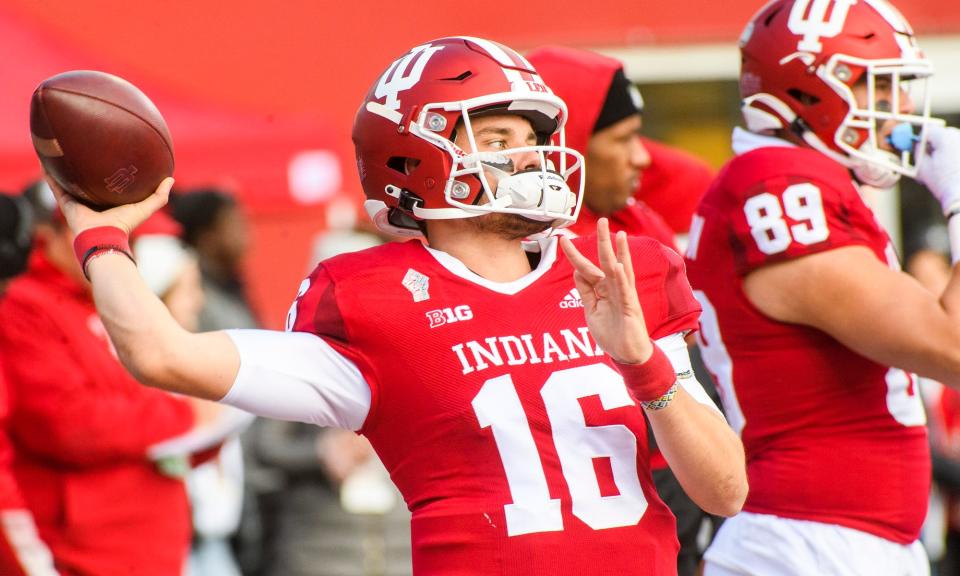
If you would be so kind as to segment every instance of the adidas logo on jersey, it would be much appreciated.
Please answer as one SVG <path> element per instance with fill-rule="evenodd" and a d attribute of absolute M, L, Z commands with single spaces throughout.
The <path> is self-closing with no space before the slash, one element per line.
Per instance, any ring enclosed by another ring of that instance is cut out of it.
<path fill-rule="evenodd" d="M 568 294 L 567 293 L 558 305 L 562 308 L 581 308 L 584 306 L 580 294 L 576 288 L 573 288 Z"/>

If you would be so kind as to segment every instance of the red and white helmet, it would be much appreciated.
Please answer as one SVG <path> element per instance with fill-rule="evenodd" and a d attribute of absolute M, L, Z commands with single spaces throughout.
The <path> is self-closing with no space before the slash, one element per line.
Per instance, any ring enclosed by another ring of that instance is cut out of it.
<path fill-rule="evenodd" d="M 419 45 L 392 63 L 371 88 L 355 117 L 353 135 L 360 178 L 366 198 L 365 209 L 380 229 L 396 234 L 415 235 L 420 233 L 414 220 L 467 218 L 495 212 L 516 214 L 548 222 L 559 228 L 575 221 L 582 201 L 582 184 L 576 192 L 569 189 L 566 180 L 583 165 L 582 155 L 565 146 L 563 129 L 567 116 L 566 104 L 545 85 L 531 64 L 515 51 L 492 41 L 469 37 L 449 37 Z M 539 169 L 491 186 L 484 167 L 497 166 L 504 158 L 495 153 L 467 153 L 454 143 L 457 129 L 464 131 L 473 150 L 477 150 L 469 119 L 483 113 L 516 114 L 528 119 L 537 135 L 537 145 L 510 149 L 509 154 L 534 152 L 540 155 Z"/>
<path fill-rule="evenodd" d="M 919 155 L 912 152 L 925 144 L 926 126 L 930 123 L 928 78 L 933 74 L 933 67 L 918 47 L 911 27 L 897 10 L 885 0 L 773 0 L 760 10 L 747 25 L 740 39 L 742 62 L 740 81 L 743 114 L 748 129 L 755 132 L 784 129 L 791 130 L 809 145 L 849 167 L 862 182 L 880 187 L 891 187 L 902 174 L 915 177 Z M 880 149 L 878 126 L 889 119 L 898 122 L 896 138 L 890 139 L 898 154 Z M 876 108 L 873 95 L 880 79 L 889 80 L 892 98 L 891 110 Z M 869 101 L 864 108 L 855 99 L 852 86 L 865 81 Z M 915 110 L 901 113 L 901 101 L 909 86 Z"/>

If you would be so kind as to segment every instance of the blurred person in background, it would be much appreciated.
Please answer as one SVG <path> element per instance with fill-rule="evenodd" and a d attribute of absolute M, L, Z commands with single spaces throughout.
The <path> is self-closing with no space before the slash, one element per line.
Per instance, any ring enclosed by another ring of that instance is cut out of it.
<path fill-rule="evenodd" d="M 198 188 L 177 194 L 171 199 L 172 216 L 182 227 L 182 238 L 196 253 L 202 277 L 205 303 L 199 318 L 198 329 L 202 331 L 235 328 L 254 328 L 260 326 L 247 295 L 242 266 L 250 245 L 248 225 L 242 208 L 233 196 L 223 190 L 212 188 Z"/>
<path fill-rule="evenodd" d="M 696 210 L 686 254 L 688 277 L 703 308 L 698 339 L 704 359 L 717 378 L 730 424 L 740 433 L 746 449 L 750 491 L 743 512 L 725 521 L 705 555 L 707 576 L 828 574 L 929 575 L 929 562 L 919 537 L 927 507 L 931 472 L 926 423 L 917 374 L 960 387 L 960 270 L 955 265 L 942 292 L 935 295 L 901 270 L 896 250 L 863 197 L 866 187 L 889 190 L 904 174 L 924 182 L 951 223 L 953 247 L 960 246 L 956 215 L 960 206 L 960 132 L 930 117 L 929 83 L 933 70 L 904 17 L 889 3 L 881 0 L 839 1 L 775 0 L 765 5 L 747 24 L 740 39 L 742 108 L 746 129 L 734 130 L 732 142 L 736 157 L 726 164 Z"/>
<path fill-rule="evenodd" d="M 169 476 L 147 456 L 152 446 L 189 431 L 196 419 L 188 401 L 140 385 L 121 365 L 93 304 L 89 288 L 73 251 L 73 235 L 58 212 L 49 209 L 49 190 L 40 184 L 27 193 L 36 203 L 35 246 L 25 273 L 11 282 L 0 304 L 0 345 L 14 408 L 7 425 L 15 455 L 15 476 L 43 540 L 53 553 L 57 569 L 64 575 L 130 574 L 165 576 L 182 573 L 190 543 L 190 513 L 183 479 Z"/>
<path fill-rule="evenodd" d="M 566 102 L 571 118 L 566 130 L 568 146 L 584 151 L 585 161 L 584 205 L 577 222 L 569 228 L 576 233 L 591 233 L 598 217 L 607 216 L 612 226 L 633 235 L 648 235 L 675 249 L 674 234 L 687 231 L 680 224 L 685 218 L 688 222 L 693 208 L 708 186 L 713 172 L 700 161 L 688 154 L 641 137 L 643 102 L 640 92 L 626 77 L 621 61 L 588 51 L 563 47 L 550 46 L 533 50 L 526 56 L 556 94 Z M 681 547 L 678 557 L 679 576 L 693 576 L 697 572 L 703 551 L 697 541 L 702 527 L 709 518 L 683 491 L 655 443 L 651 441 L 651 466 L 658 493 L 677 518 L 677 532 Z M 661 198 L 677 229 L 670 228 L 662 216 L 637 199 L 637 195 Z M 701 370 L 696 376 L 712 396 L 715 392 L 706 371 Z"/>
<path fill-rule="evenodd" d="M 260 323 L 247 294 L 243 268 L 250 246 L 249 228 L 243 209 L 234 196 L 222 188 L 202 187 L 182 191 L 171 196 L 170 213 L 181 228 L 181 238 L 195 255 L 200 269 L 204 302 L 194 329 L 201 331 L 240 328 L 258 328 Z M 239 440 L 243 449 L 244 487 L 241 525 L 234 537 L 237 558 L 243 571 L 248 574 L 262 574 L 269 561 L 268 555 L 276 532 L 276 508 L 282 486 L 282 473 L 260 463 L 248 447 L 247 438 L 255 436 L 263 422 L 257 419 Z"/>
<path fill-rule="evenodd" d="M 567 145 L 583 152 L 585 160 L 583 205 L 579 217 L 569 230 L 578 234 L 590 234 L 595 230 L 598 217 L 607 217 L 612 231 L 624 230 L 633 235 L 652 237 L 675 249 L 674 234 L 662 217 L 634 196 L 640 182 L 641 173 L 650 166 L 651 157 L 640 138 L 643 102 L 639 91 L 626 77 L 619 61 L 591 52 L 561 47 L 544 47 L 532 51 L 526 56 L 572 111 L 566 129 Z"/>
<path fill-rule="evenodd" d="M 700 200 L 716 176 L 716 171 L 700 158 L 684 150 L 641 135 L 640 140 L 649 157 L 649 163 L 641 172 L 638 185 L 634 193 L 636 199 L 642 201 L 660 216 L 678 237 L 678 243 L 684 248 L 686 234 L 689 230 L 691 219 Z"/>
<path fill-rule="evenodd" d="M 239 528 L 243 498 L 243 469 L 242 450 L 237 435 L 252 420 L 252 416 L 227 406 L 198 399 L 189 398 L 204 427 L 211 434 L 216 428 L 232 427 L 230 432 L 222 430 L 210 436 L 207 445 L 219 442 L 221 436 L 227 437 L 222 446 L 214 445 L 208 459 L 189 470 L 186 478 L 190 500 L 193 535 L 187 576 L 240 576 L 240 571 L 228 540 Z M 160 298 L 180 325 L 191 331 L 197 331 L 199 315 L 204 303 L 204 296 L 199 267 L 195 256 L 180 240 L 181 227 L 164 211 L 160 211 L 139 227 L 131 245 L 141 274 L 149 288 Z M 196 448 L 189 451 L 180 451 L 181 455 L 196 452 Z M 168 462 L 171 457 L 168 450 L 164 457 Z"/>
<path fill-rule="evenodd" d="M 39 536 L 33 515 L 27 506 L 13 471 L 14 452 L 7 430 L 12 404 L 3 372 L 3 356 L 4 348 L 0 347 L 0 574 L 7 576 L 54 576 L 58 573 L 54 567 L 52 554 Z M 10 280 L 24 271 L 32 247 L 33 229 L 33 213 L 28 201 L 24 198 L 0 193 L 0 301 Z"/>

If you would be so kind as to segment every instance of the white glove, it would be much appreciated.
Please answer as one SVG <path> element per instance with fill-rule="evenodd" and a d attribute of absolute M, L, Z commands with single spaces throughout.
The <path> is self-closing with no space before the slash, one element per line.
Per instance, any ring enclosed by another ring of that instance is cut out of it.
<path fill-rule="evenodd" d="M 929 124 L 926 129 L 927 133 L 927 141 L 919 159 L 919 167 L 917 180 L 926 186 L 940 203 L 944 214 L 948 216 L 952 213 L 960 210 L 960 129 Z"/>

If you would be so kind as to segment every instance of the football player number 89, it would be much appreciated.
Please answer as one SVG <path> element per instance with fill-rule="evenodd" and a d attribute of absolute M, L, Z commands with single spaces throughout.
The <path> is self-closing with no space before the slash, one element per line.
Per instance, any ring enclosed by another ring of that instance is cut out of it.
<path fill-rule="evenodd" d="M 811 183 L 801 183 L 788 186 L 782 194 L 782 200 L 772 193 L 765 192 L 749 198 L 744 205 L 744 213 L 760 252 L 770 255 L 785 251 L 793 241 L 808 245 L 824 241 L 830 235 L 823 209 L 820 189 Z M 784 218 L 784 215 L 796 223 L 790 226 Z"/>
<path fill-rule="evenodd" d="M 616 372 L 605 364 L 594 364 L 555 372 L 549 377 L 540 391 L 552 429 L 553 441 L 571 497 L 573 514 L 593 529 L 600 529 L 632 525 L 640 521 L 647 508 L 637 470 L 637 437 L 624 425 L 588 426 L 578 399 L 589 396 L 598 396 L 604 408 L 608 410 L 634 404 Z M 504 506 L 508 536 L 532 533 L 563 530 L 560 500 L 551 497 L 538 449 L 512 378 L 509 374 L 486 381 L 472 403 L 481 428 L 490 427 L 504 468 L 513 503 Z M 592 460 L 599 457 L 609 458 L 618 495 L 602 496 Z"/>

